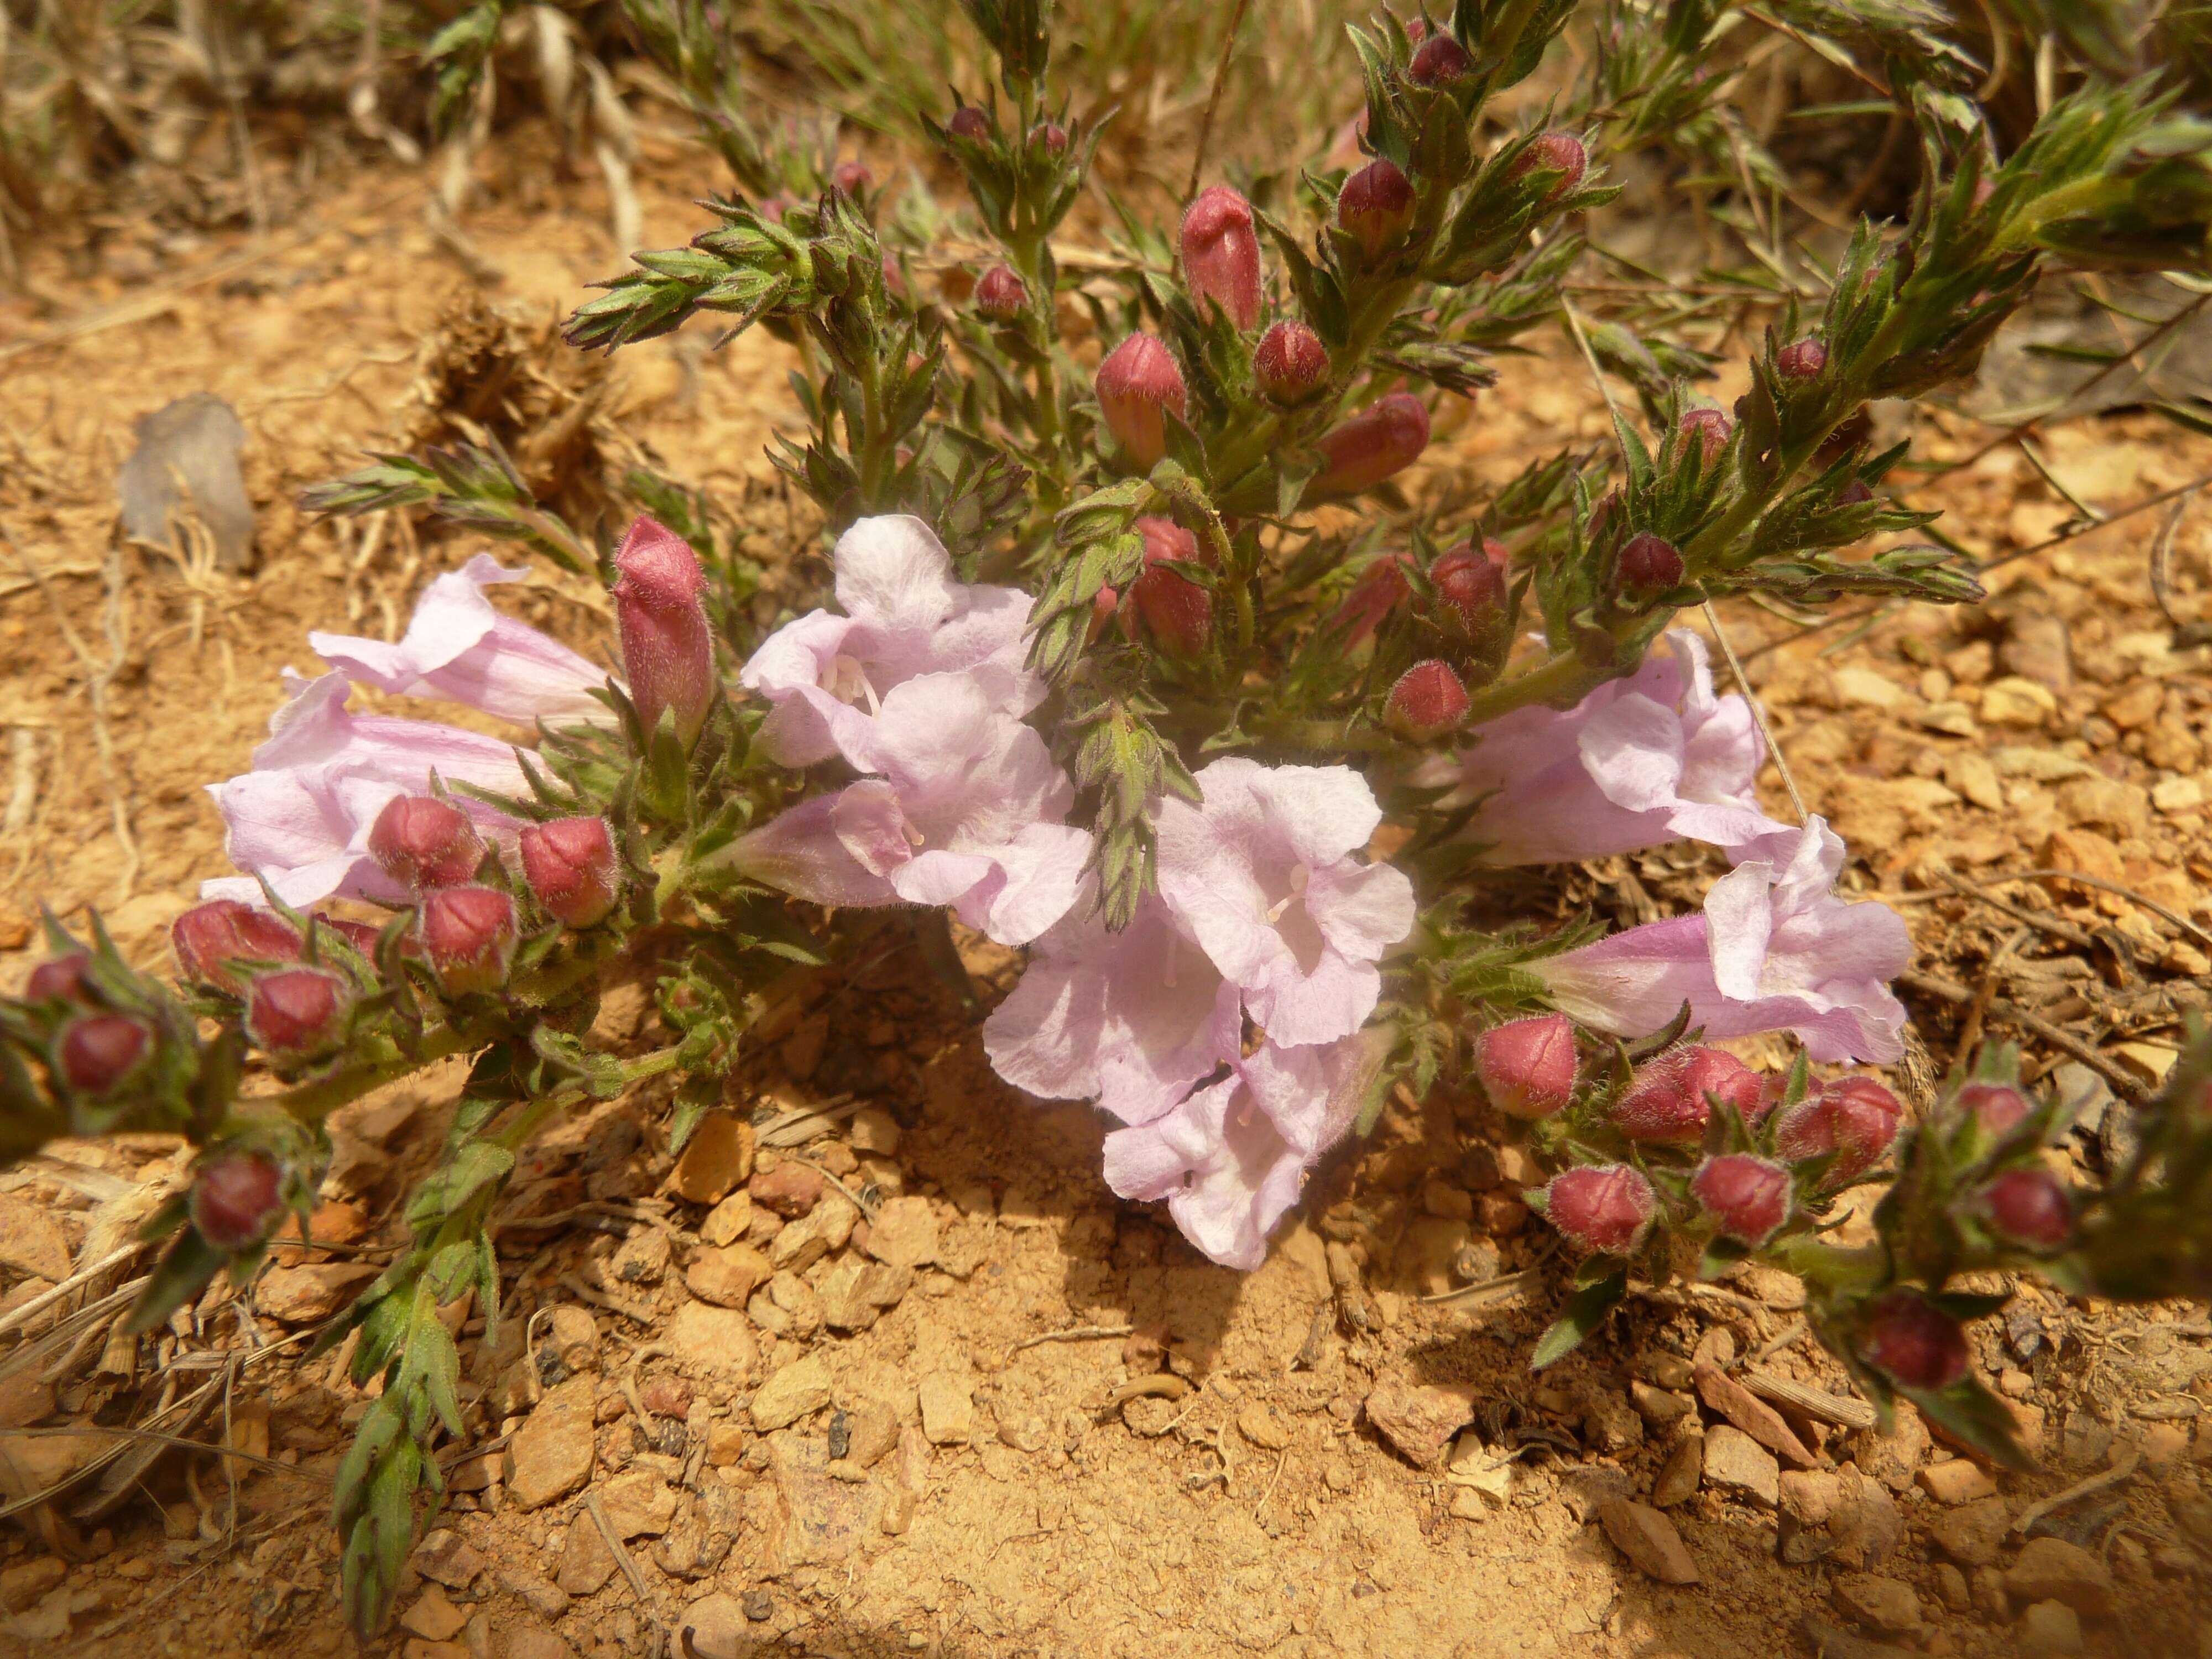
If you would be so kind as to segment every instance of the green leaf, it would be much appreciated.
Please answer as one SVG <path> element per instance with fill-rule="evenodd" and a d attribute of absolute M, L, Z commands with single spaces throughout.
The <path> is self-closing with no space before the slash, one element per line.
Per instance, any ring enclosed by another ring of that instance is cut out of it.
<path fill-rule="evenodd" d="M 1599 1328 L 1614 1306 L 1625 1298 L 1627 1288 L 1627 1270 L 1625 1264 L 1606 1276 L 1579 1288 L 1569 1297 L 1559 1319 L 1543 1334 L 1531 1358 L 1531 1370 L 1540 1371 L 1565 1358 Z"/>

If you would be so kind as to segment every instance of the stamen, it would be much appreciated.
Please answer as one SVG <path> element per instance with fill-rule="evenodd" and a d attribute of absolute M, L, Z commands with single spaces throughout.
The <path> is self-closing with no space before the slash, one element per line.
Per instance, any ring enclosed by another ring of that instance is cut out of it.
<path fill-rule="evenodd" d="M 1289 894 L 1266 910 L 1265 920 L 1271 924 L 1278 922 L 1292 903 L 1303 898 L 1310 882 L 1310 871 L 1305 863 L 1302 862 L 1294 866 L 1291 873 Z"/>

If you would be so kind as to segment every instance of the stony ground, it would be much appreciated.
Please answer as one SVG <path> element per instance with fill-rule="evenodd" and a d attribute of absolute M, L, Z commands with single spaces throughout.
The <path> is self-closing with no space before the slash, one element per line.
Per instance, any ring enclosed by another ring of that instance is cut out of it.
<path fill-rule="evenodd" d="M 424 1658 L 793 1654 L 1668 1656 L 2212 1654 L 2212 1326 L 2201 1305 L 2116 1310 L 2027 1286 L 1976 1335 L 1978 1359 L 2043 1453 L 2040 1474 L 1995 1478 L 1904 1415 L 1887 1434 L 1803 1331 L 1797 1285 L 1771 1273 L 1638 1298 L 1585 1352 L 1535 1380 L 1525 1356 L 1555 1304 L 1557 1265 L 1516 1194 L 1539 1172 L 1474 1100 L 1404 1100 L 1319 1183 L 1264 1270 L 1243 1279 L 1197 1260 L 1158 1216 L 1109 1200 L 1091 1113 L 1019 1098 L 991 1078 L 967 1012 L 886 920 L 830 969 L 783 987 L 732 1108 L 674 1160 L 652 1085 L 547 1137 L 501 1212 L 507 1310 L 495 1340 L 464 1310 L 472 1440 L 447 1451 L 450 1499 L 416 1559 L 386 1651 Z M 0 302 L 0 662 L 11 775 L 0 843 L 0 986 L 28 972 L 36 903 L 102 906 L 125 947 L 148 963 L 221 847 L 200 784 L 241 768 L 310 626 L 392 631 L 419 585 L 480 544 L 393 520 L 380 531 L 303 522 L 291 498 L 375 447 L 483 429 L 503 434 L 550 491 L 632 454 L 721 494 L 789 592 L 807 531 L 759 455 L 785 401 L 777 348 L 685 335 L 587 370 L 544 338 L 544 324 L 615 263 L 590 181 L 563 186 L 526 136 L 489 156 L 470 275 L 419 222 L 416 181 L 370 171 L 267 249 L 182 244 L 125 222 L 37 251 L 25 296 Z M 1983 1035 L 2014 1038 L 2084 1109 L 2061 1160 L 2089 1171 L 2125 1144 L 2128 1105 L 2172 1062 L 2180 1014 L 2205 1002 L 2210 509 L 2186 513 L 2151 571 L 2167 509 L 2116 515 L 2212 471 L 2212 445 L 2129 414 L 2065 424 L 1917 489 L 1996 570 L 1984 610 L 1889 609 L 1802 641 L 1757 611 L 1725 617 L 1805 799 L 1850 838 L 1856 886 L 1899 904 L 1921 941 L 1913 1059 L 1893 1080 L 1912 1097 Z M 433 1151 L 456 1079 L 435 1073 L 349 1110 L 312 1251 L 285 1249 L 246 1295 L 222 1286 L 143 1344 L 110 1333 L 142 1257 L 116 1256 L 182 1166 L 172 1144 L 60 1145 L 0 1181 L 0 1653 L 345 1654 L 328 1482 L 363 1398 L 305 1340 L 392 1249 L 404 1182 Z M 121 543 L 112 485 L 137 416 L 204 388 L 244 416 L 258 562 L 241 575 Z M 1440 443 L 1424 485 L 1510 476 L 1531 453 L 1605 432 L 1597 395 L 1565 360 L 1515 371 Z M 1541 878 L 1533 900 L 1641 921 L 1692 901 L 1712 871 L 1674 848 Z M 694 154 L 649 140 L 641 184 L 653 244 L 689 234 Z M 607 646 L 598 597 L 547 575 L 523 608 L 587 650 Z M 639 985 L 609 987 L 600 1036 L 640 1049 L 661 1041 Z M 1965 417 L 1930 416 L 1922 453 L 1966 463 L 1990 434 Z M 1012 958 L 967 942 L 986 998 L 1011 983 Z"/>

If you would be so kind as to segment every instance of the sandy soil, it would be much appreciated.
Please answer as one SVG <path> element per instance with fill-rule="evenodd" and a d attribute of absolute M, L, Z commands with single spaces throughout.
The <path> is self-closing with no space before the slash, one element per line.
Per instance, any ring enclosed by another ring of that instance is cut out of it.
<path fill-rule="evenodd" d="M 1889 1436 L 1798 1415 L 1822 1469 L 1765 1491 L 1716 1479 L 1717 1414 L 1686 1387 L 1692 1361 L 1848 1393 L 1793 1319 L 1799 1288 L 1776 1274 L 1633 1304 L 1589 1350 L 1538 1380 L 1525 1369 L 1557 1269 L 1515 1194 L 1534 1171 L 1481 1106 L 1449 1094 L 1394 1104 L 1370 1143 L 1328 1172 L 1263 1271 L 1243 1279 L 1197 1260 L 1158 1216 L 1114 1203 L 1096 1178 L 1101 1127 L 1087 1109 L 1040 1107 L 995 1083 L 958 1006 L 887 922 L 833 969 L 795 981 L 765 1028 L 740 1105 L 767 1124 L 812 1103 L 862 1109 L 738 1171 L 672 1169 L 654 1088 L 558 1129 L 520 1174 L 509 1207 L 510 1318 L 497 1345 L 464 1326 L 477 1443 L 452 1462 L 454 1494 L 381 1651 L 432 1656 L 821 1654 L 1723 1656 L 2059 1652 L 2069 1602 L 2094 1655 L 2212 1653 L 2212 1329 L 2201 1306 L 2119 1310 L 2031 1290 L 1976 1335 L 1978 1358 L 2042 1444 L 2044 1472 L 1991 1480 L 1906 1420 Z M 787 405 L 781 349 L 756 336 L 709 353 L 705 329 L 623 354 L 605 380 L 543 336 L 616 260 L 593 182 L 551 186 L 527 136 L 495 149 L 469 233 L 496 283 L 467 275 L 422 225 L 416 179 L 369 169 L 269 248 L 170 246 L 127 223 L 33 254 L 39 299 L 0 300 L 0 713 L 12 768 L 0 854 L 0 987 L 29 971 L 36 905 L 98 906 L 136 959 L 159 962 L 167 923 L 223 860 L 205 783 L 242 769 L 312 626 L 393 632 L 420 584 L 482 545 L 453 531 L 307 522 L 294 496 L 379 449 L 450 430 L 457 360 L 505 365 L 475 418 L 526 436 L 584 399 L 589 443 L 523 458 L 586 512 L 597 467 L 635 453 L 719 494 L 791 592 L 805 586 L 809 526 L 760 453 Z M 2172 537 L 2169 622 L 2147 574 L 2162 509 L 2010 562 L 1980 613 L 1905 608 L 1779 649 L 1773 617 L 1728 617 L 1804 797 L 1851 841 L 1856 885 L 1899 902 L 1924 948 L 1911 1095 L 1981 1032 L 2022 1036 L 2039 1071 L 2085 1047 L 2124 1094 L 2170 1065 L 2181 1010 L 2204 1006 L 2209 661 L 2174 641 L 2212 586 L 2212 513 L 2197 507 Z M 184 1432 L 242 1455 L 184 1457 L 137 1442 L 128 1481 L 86 1484 L 0 1527 L 0 1653 L 344 1654 L 327 1481 L 362 1402 L 335 1362 L 291 1343 L 397 1237 L 403 1180 L 434 1149 L 453 1079 L 432 1075 L 348 1111 L 320 1251 L 280 1259 L 248 1302 L 219 1286 L 179 1328 L 135 1347 L 104 1340 L 109 1313 L 33 1318 L 0 1350 L 0 1468 L 9 1498 L 38 1496 L 109 1443 L 95 1433 L 218 1380 Z M 112 485 L 139 416 L 209 389 L 244 417 L 258 561 L 240 576 L 120 543 Z M 153 1143 L 63 1146 L 0 1179 L 0 1319 L 118 1241 L 179 1160 Z M 1596 395 L 1565 362 L 1517 374 L 1440 443 L 1428 477 L 1510 476 L 1529 453 L 1604 433 Z M 2065 489 L 2107 514 L 2212 471 L 2212 445 L 2136 415 L 2055 429 L 2040 453 Z M 2074 509 L 2009 448 L 1930 483 L 1951 531 L 1984 556 L 2018 555 L 2063 531 Z M 1692 899 L 1710 872 L 1674 848 L 1543 878 L 1534 901 L 1639 920 Z M 1701 1583 L 1667 1586 L 1626 1559 L 1598 1520 L 1607 1498 L 1648 1496 L 1671 1465 L 1689 1487 L 1668 1510 Z M 2065 1572 L 1980 1528 L 2129 1458 L 2133 1468 L 2042 1523 L 2080 1551 Z M 695 229 L 696 156 L 649 145 L 641 179 L 651 246 Z M 610 644 L 598 596 L 543 571 L 520 608 L 586 651 Z M 650 1002 L 617 986 L 600 1018 L 608 1041 L 652 1045 Z M 1984 431 L 1932 416 L 1923 453 L 1964 459 Z M 1017 964 L 971 942 L 970 969 L 1002 992 Z M 1534 1285 L 1425 1300 L 1537 1264 Z M 784 1267 L 750 1290 L 740 1240 Z M 581 1437 L 573 1480 L 527 1503 Z M 2052 868 L 2096 878 L 1997 885 L 2003 874 Z M 2094 1168 L 2094 1133 L 2058 1155 Z"/>

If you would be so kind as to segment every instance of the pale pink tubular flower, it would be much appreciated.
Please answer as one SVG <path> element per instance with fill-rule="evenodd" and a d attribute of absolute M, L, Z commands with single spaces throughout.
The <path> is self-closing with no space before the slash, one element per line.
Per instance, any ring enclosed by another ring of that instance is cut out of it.
<path fill-rule="evenodd" d="M 1357 858 L 1380 822 L 1380 809 L 1365 779 L 1346 767 L 1265 766 L 1247 758 L 1218 759 L 1196 775 L 1204 804 L 1164 800 L 1158 816 L 1159 890 L 1220 972 L 1240 988 L 1252 1016 L 1277 1045 L 1329 1043 L 1358 1030 L 1380 1000 L 1379 957 L 1411 931 L 1416 916 L 1413 885 L 1403 872 Z"/>
<path fill-rule="evenodd" d="M 528 787 L 513 746 L 498 739 L 434 723 L 350 713 L 345 707 L 351 684 L 342 672 L 308 681 L 287 674 L 290 699 L 270 719 L 271 736 L 253 753 L 252 771 L 209 787 L 226 823 L 226 854 L 246 876 L 204 882 L 202 897 L 264 902 L 258 872 L 285 902 L 300 908 L 327 896 L 358 897 L 401 904 L 410 897 L 405 887 L 380 868 L 368 848 L 369 831 L 386 805 L 397 796 L 428 793 L 433 776 L 507 793 L 524 793 Z M 497 810 L 458 795 L 453 798 L 487 837 L 511 848 L 520 825 Z"/>
<path fill-rule="evenodd" d="M 908 903 L 951 907 L 961 920 L 1006 945 L 1028 944 L 1060 919 L 1073 904 L 1091 847 L 1088 833 L 1063 823 L 1075 794 L 1036 732 L 1005 713 L 972 673 L 932 673 L 904 680 L 893 687 L 851 750 L 852 763 L 872 775 L 795 808 L 734 842 L 725 856 L 734 866 L 813 902 L 849 905 Z"/>
<path fill-rule="evenodd" d="M 1235 1064 L 1230 1077 L 1196 1091 L 1164 1116 L 1107 1135 L 1103 1170 L 1108 1184 L 1125 1199 L 1166 1200 L 1170 1215 L 1186 1238 L 1212 1261 L 1247 1271 L 1262 1265 L 1269 1231 L 1297 1200 L 1307 1170 L 1351 1129 L 1378 1060 L 1377 1044 L 1354 1036 L 1327 1045 L 1284 1048 L 1269 1042 Z"/>
<path fill-rule="evenodd" d="M 983 1024 L 985 1049 L 1000 1077 L 1036 1096 L 1056 1099 L 1092 1099 L 1126 1124 L 1146 1124 L 1173 1109 L 1193 1085 L 1240 1054 L 1242 1000 L 1158 896 L 1146 899 L 1127 930 L 1113 933 L 1090 908 L 1085 894 L 1061 922 L 1039 939 L 1021 981 Z"/>
<path fill-rule="evenodd" d="M 958 584 L 946 551 L 924 521 L 907 514 L 860 519 L 839 539 L 834 555 L 836 592 L 844 616 L 817 610 L 787 624 L 766 641 L 739 673 L 740 683 L 774 705 L 758 735 L 765 754 L 781 765 L 810 766 L 838 754 L 858 765 L 872 717 L 894 687 L 919 675 L 961 671 L 971 676 L 997 711 L 1019 718 L 1042 701 L 1047 687 L 1025 665 L 1030 596 L 1011 588 Z"/>
<path fill-rule="evenodd" d="M 611 710 L 590 694 L 608 684 L 609 673 L 545 634 L 493 608 L 484 592 L 489 586 L 523 580 L 526 568 L 503 569 L 490 555 L 478 554 L 458 571 L 438 577 L 422 592 L 404 635 L 396 643 L 320 632 L 309 634 L 310 648 L 354 680 L 389 693 L 453 701 L 526 726 L 542 720 L 549 726 L 612 721 Z"/>
<path fill-rule="evenodd" d="M 1598 687 L 1571 711 L 1530 706 L 1483 726 L 1480 741 L 1459 757 L 1459 802 L 1487 796 L 1471 820 L 1467 838 L 1484 845 L 1483 861 L 1500 865 L 1573 861 L 1636 850 L 1684 837 L 1737 850 L 1793 830 L 1759 811 L 1754 783 L 1765 751 L 1748 703 L 1737 693 L 1716 698 L 1705 641 L 1689 630 L 1666 634 L 1667 653 L 1652 653 L 1636 673 Z"/>
<path fill-rule="evenodd" d="M 1642 1036 L 1664 1029 L 1685 1003 L 1710 1040 L 1783 1030 L 1797 1035 L 1813 1060 L 1891 1063 L 1901 1057 L 1905 1011 L 1887 986 L 1911 963 L 1911 939 L 1903 921 L 1885 904 L 1841 901 L 1832 890 L 1845 854 L 1842 841 L 1816 816 L 1790 839 L 1766 843 L 1710 890 L 1702 913 L 1628 929 L 1586 946 L 1528 964 L 1548 982 L 1556 1006 L 1585 1024 L 1620 1036 Z"/>

